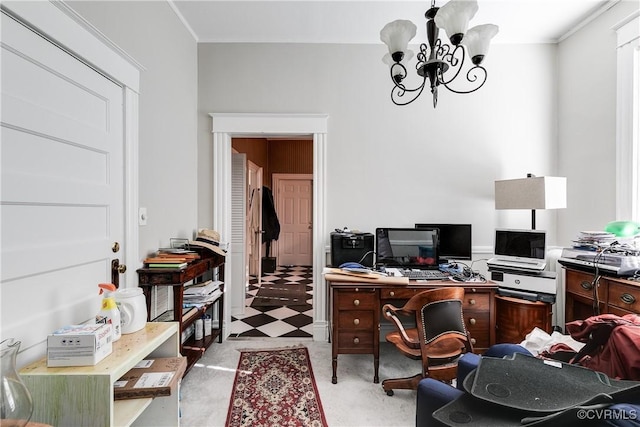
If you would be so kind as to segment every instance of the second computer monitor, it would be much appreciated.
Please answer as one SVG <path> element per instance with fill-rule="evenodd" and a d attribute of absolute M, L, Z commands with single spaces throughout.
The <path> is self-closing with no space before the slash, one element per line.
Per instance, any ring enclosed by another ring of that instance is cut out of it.
<path fill-rule="evenodd" d="M 439 228 L 439 257 L 441 261 L 454 260 L 472 260 L 472 228 L 471 224 L 446 224 L 424 223 L 416 223 L 415 228 Z"/>

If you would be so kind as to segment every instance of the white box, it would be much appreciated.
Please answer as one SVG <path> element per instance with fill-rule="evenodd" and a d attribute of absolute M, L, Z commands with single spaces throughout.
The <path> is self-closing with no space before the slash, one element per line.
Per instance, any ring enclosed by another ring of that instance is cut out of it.
<path fill-rule="evenodd" d="M 89 324 L 85 325 L 71 325 L 60 329 L 48 335 L 47 342 L 47 367 L 75 366 L 90 366 L 95 365 L 107 356 L 112 353 L 112 333 L 111 324 Z"/>

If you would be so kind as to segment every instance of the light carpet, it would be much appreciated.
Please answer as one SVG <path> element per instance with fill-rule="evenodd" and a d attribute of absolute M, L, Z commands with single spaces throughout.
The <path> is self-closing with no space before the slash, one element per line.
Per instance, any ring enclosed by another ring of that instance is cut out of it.
<path fill-rule="evenodd" d="M 315 382 L 307 348 L 303 346 L 272 349 L 248 349 L 241 352 L 230 401 L 226 425 L 230 427 L 328 427 L 325 418 Z"/>
<path fill-rule="evenodd" d="M 181 427 L 223 427 L 225 423 L 241 349 L 252 348 L 272 348 L 302 344 L 307 347 L 327 424 L 331 427 L 370 427 L 415 426 L 416 392 L 411 390 L 396 390 L 394 396 L 387 396 L 380 384 L 373 383 L 373 357 L 369 355 L 338 355 L 337 384 L 332 384 L 331 343 L 315 341 L 308 339 L 274 338 L 229 339 L 221 343 L 214 343 L 182 381 L 181 394 Z M 380 347 L 380 379 L 409 376 L 420 371 L 420 361 L 414 361 L 400 354 L 390 343 L 381 342 Z"/>

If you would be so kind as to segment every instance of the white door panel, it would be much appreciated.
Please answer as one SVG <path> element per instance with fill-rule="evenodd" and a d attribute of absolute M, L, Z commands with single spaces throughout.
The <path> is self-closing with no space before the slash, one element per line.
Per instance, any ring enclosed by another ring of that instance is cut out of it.
<path fill-rule="evenodd" d="M 281 227 L 280 237 L 277 243 L 278 265 L 312 265 L 312 226 L 313 212 L 312 203 L 313 197 L 312 193 L 313 181 L 311 176 L 290 174 L 274 174 L 274 181 L 276 204 L 276 210 L 278 214 Z"/>
<path fill-rule="evenodd" d="M 237 153 L 232 155 L 232 184 L 231 193 L 232 209 L 231 242 L 230 252 L 232 260 L 230 283 L 230 287 L 224 289 L 229 291 L 231 304 L 230 310 L 233 315 L 239 315 L 244 313 L 245 309 L 245 287 L 248 283 L 247 269 L 246 220 L 247 165 L 246 154 L 242 153 Z M 226 281 L 228 286 L 229 280 Z"/>
<path fill-rule="evenodd" d="M 123 88 L 19 23 L 2 13 L 2 91 L 1 165 L 2 169 L 1 198 L 2 255 L 1 276 L 2 283 L 1 318 L 3 336 L 18 336 L 27 347 L 42 341 L 51 330 L 72 323 L 84 322 L 94 316 L 99 308 L 98 283 L 111 281 L 111 259 L 124 259 L 124 251 Z M 26 325 L 24 308 L 28 306 L 30 331 L 27 337 L 19 333 Z M 112 244 L 117 241 L 122 246 L 118 253 L 111 252 Z"/>

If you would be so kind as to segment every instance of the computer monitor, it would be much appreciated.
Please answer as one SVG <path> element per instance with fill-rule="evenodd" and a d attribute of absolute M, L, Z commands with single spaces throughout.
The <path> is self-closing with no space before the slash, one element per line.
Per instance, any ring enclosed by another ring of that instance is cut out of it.
<path fill-rule="evenodd" d="M 438 256 L 437 249 L 439 237 L 438 236 L 438 229 L 397 228 L 385 227 L 387 228 L 376 228 L 376 267 L 387 267 L 429 269 L 438 269 Z"/>
<path fill-rule="evenodd" d="M 439 229 L 439 248 L 438 250 L 440 262 L 446 262 L 450 260 L 472 260 L 472 224 L 447 224 L 425 223 L 416 223 L 415 228 L 435 228 Z"/>
<path fill-rule="evenodd" d="M 495 233 L 495 237 L 494 254 L 506 257 L 529 259 L 544 260 L 546 255 L 546 232 L 541 230 L 517 230 L 497 229 Z"/>

